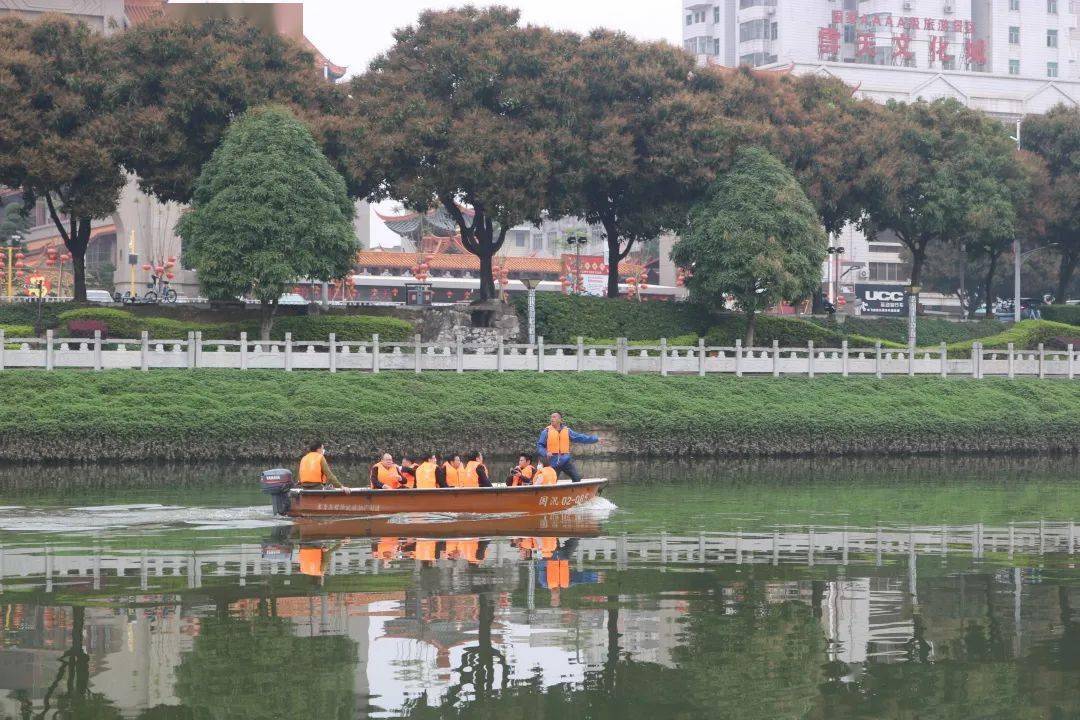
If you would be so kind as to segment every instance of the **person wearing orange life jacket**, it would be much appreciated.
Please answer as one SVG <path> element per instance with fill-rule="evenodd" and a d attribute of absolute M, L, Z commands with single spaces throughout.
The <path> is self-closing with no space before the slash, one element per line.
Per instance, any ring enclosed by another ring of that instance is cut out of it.
<path fill-rule="evenodd" d="M 369 475 L 369 480 L 371 488 L 376 489 L 398 489 L 404 487 L 404 483 L 398 466 L 394 464 L 392 455 L 387 453 L 382 456 L 381 461 L 372 466 Z"/>
<path fill-rule="evenodd" d="M 518 486 L 531 485 L 535 472 L 535 468 L 532 463 L 531 455 L 521 454 L 518 459 L 518 463 L 511 470 L 506 482 L 507 486 Z"/>
<path fill-rule="evenodd" d="M 349 488 L 345 487 L 333 474 L 325 457 L 325 447 L 321 441 L 314 441 L 308 446 L 308 451 L 302 458 L 299 464 L 298 478 L 301 489 L 319 489 L 331 486 L 349 492 Z"/>
<path fill-rule="evenodd" d="M 538 458 L 544 460 L 558 473 L 566 473 L 573 482 L 578 482 L 582 479 L 571 454 L 571 443 L 592 444 L 599 442 L 599 437 L 575 432 L 564 425 L 561 413 L 553 412 L 551 416 L 551 424 L 540 432 L 537 443 Z"/>
<path fill-rule="evenodd" d="M 445 461 L 439 468 L 437 476 L 437 485 L 444 488 L 449 487 L 457 487 L 462 486 L 464 479 L 464 467 L 460 455 L 453 453 L 448 453 L 443 456 Z"/>
<path fill-rule="evenodd" d="M 488 474 L 487 469 L 483 461 L 483 454 L 479 451 L 474 451 L 469 454 L 465 467 L 463 487 L 477 488 L 478 487 L 492 487 Z"/>
<path fill-rule="evenodd" d="M 411 460 L 407 455 L 403 455 L 399 468 L 403 483 L 405 488 L 416 488 L 416 468 L 419 466 Z"/>
<path fill-rule="evenodd" d="M 438 462 L 435 454 L 431 453 L 420 464 L 415 466 L 414 472 L 415 480 L 415 487 L 419 489 L 434 489 L 439 487 L 437 475 L 438 473 Z"/>
<path fill-rule="evenodd" d="M 558 475 L 556 470 L 542 461 L 538 459 L 536 466 L 534 477 L 532 483 L 534 485 L 555 485 L 558 481 Z"/>

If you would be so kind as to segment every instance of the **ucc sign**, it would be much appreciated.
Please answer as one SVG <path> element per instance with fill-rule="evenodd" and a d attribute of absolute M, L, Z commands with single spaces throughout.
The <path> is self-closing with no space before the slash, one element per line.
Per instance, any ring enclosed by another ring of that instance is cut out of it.
<path fill-rule="evenodd" d="M 894 285 L 882 285 L 856 284 L 855 289 L 862 315 L 875 315 L 906 316 L 908 307 L 907 294 L 905 288 Z"/>

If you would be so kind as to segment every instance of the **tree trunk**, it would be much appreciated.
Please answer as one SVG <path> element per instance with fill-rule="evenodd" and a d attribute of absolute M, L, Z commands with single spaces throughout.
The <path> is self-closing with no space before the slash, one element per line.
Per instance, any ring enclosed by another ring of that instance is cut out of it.
<path fill-rule="evenodd" d="M 260 339 L 263 341 L 270 341 L 271 332 L 275 313 L 278 307 L 278 301 L 275 300 L 269 303 L 262 301 L 261 308 L 260 333 Z"/>
<path fill-rule="evenodd" d="M 1075 272 L 1078 259 L 1075 253 L 1067 252 L 1063 252 L 1061 258 L 1059 269 L 1059 275 L 1054 304 L 1063 304 L 1066 302 L 1068 290 Z"/>
<path fill-rule="evenodd" d="M 481 251 L 478 255 L 480 266 L 479 275 L 480 287 L 479 289 L 480 293 L 479 297 L 480 301 L 485 301 L 490 299 L 496 297 L 495 283 L 493 277 L 493 254 Z"/>
<path fill-rule="evenodd" d="M 72 257 L 73 273 L 73 293 L 75 302 L 86 302 L 85 255 L 90 239 L 92 218 L 87 216 L 75 218 L 69 218 L 69 222 L 66 226 L 58 213 L 50 193 L 46 193 L 45 198 L 51 218 Z"/>
<path fill-rule="evenodd" d="M 619 254 L 620 248 L 617 223 L 613 218 L 606 218 L 602 221 L 605 231 L 608 253 L 608 271 L 607 298 L 619 298 L 619 272 L 620 258 Z"/>
<path fill-rule="evenodd" d="M 478 257 L 480 266 L 479 289 L 481 302 L 495 298 L 496 292 L 493 274 L 493 257 L 502 248 L 510 224 L 504 222 L 499 229 L 498 237 L 496 240 L 494 221 L 486 212 L 481 204 L 474 203 L 472 224 L 468 223 L 453 197 L 441 196 L 440 200 L 447 213 L 454 219 L 459 231 L 463 247 L 470 253 Z"/>
<path fill-rule="evenodd" d="M 989 258 L 990 262 L 988 270 L 984 280 L 984 300 L 987 319 L 993 319 L 992 287 L 995 274 L 1000 253 L 991 253 Z"/>
<path fill-rule="evenodd" d="M 745 348 L 753 347 L 755 338 L 756 320 L 756 303 L 747 309 L 746 314 L 747 315 L 746 330 L 744 342 Z"/>

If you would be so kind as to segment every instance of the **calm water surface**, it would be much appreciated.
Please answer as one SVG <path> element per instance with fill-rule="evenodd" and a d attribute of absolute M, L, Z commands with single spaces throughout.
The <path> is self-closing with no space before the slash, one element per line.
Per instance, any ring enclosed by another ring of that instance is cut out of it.
<path fill-rule="evenodd" d="M 613 478 L 605 500 L 586 510 L 530 522 L 507 519 L 482 527 L 439 516 L 416 522 L 283 523 L 270 516 L 251 466 L 0 468 L 4 507 L 0 509 L 0 718 L 396 718 L 763 718 L 1080 718 L 1080 495 L 1077 458 L 1022 459 L 585 463 L 588 475 Z M 338 465 L 339 475 L 357 477 L 363 468 Z"/>

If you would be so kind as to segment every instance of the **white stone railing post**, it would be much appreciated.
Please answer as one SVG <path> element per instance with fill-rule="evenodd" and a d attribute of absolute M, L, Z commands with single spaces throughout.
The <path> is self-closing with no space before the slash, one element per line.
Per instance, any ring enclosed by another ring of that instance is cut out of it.
<path fill-rule="evenodd" d="M 667 356 L 667 338 L 660 338 L 660 363 L 659 368 L 661 376 L 667 376 L 668 373 L 666 364 Z"/>
<path fill-rule="evenodd" d="M 187 340 L 185 362 L 185 367 L 189 369 L 193 368 L 195 363 L 194 352 L 195 352 L 194 345 L 195 345 L 194 340 L 195 335 L 193 330 L 187 333 Z"/>
<path fill-rule="evenodd" d="M 145 372 L 149 370 L 149 342 L 148 331 L 143 330 L 141 334 L 140 365 L 140 369 Z"/>
<path fill-rule="evenodd" d="M 1045 379 L 1045 352 L 1044 343 L 1038 343 L 1038 379 Z"/>
<path fill-rule="evenodd" d="M 372 373 L 379 373 L 381 370 L 380 363 L 381 352 L 380 337 L 378 333 L 374 333 L 372 336 Z"/>
<path fill-rule="evenodd" d="M 780 377 L 780 372 L 779 362 L 780 360 L 780 349 L 778 340 L 773 340 L 772 347 L 772 373 L 774 377 Z"/>
<path fill-rule="evenodd" d="M 103 365 L 102 358 L 102 339 L 100 330 L 94 330 L 94 346 L 93 353 L 94 357 L 93 361 L 94 365 L 94 370 L 98 371 L 102 370 Z"/>
<path fill-rule="evenodd" d="M 577 345 L 576 368 L 577 372 L 582 372 L 584 369 L 584 359 L 585 355 L 584 344 L 584 340 L 582 336 L 577 336 Z"/>
<path fill-rule="evenodd" d="M 240 336 L 240 369 L 245 370 L 247 369 L 248 336 L 246 332 L 242 332 Z"/>
<path fill-rule="evenodd" d="M 735 374 L 738 378 L 742 376 L 742 339 L 736 339 L 735 344 Z"/>
<path fill-rule="evenodd" d="M 911 377 L 915 375 L 914 368 L 916 350 L 915 341 L 909 341 L 907 350 L 908 354 L 908 376 Z"/>
<path fill-rule="evenodd" d="M 880 341 L 875 343 L 875 377 L 878 379 L 882 378 L 882 359 L 881 354 L 882 346 Z"/>
<path fill-rule="evenodd" d="M 812 380 L 815 376 L 815 359 L 814 344 L 812 340 L 808 342 L 808 369 L 807 367 L 808 377 Z"/>
<path fill-rule="evenodd" d="M 6 347 L 5 338 L 5 331 L 0 327 L 0 371 L 4 370 L 5 364 L 5 358 L 4 356 Z"/>
<path fill-rule="evenodd" d="M 461 334 L 458 334 L 456 338 L 456 371 L 461 374 L 464 370 L 464 355 L 463 338 Z"/>
<path fill-rule="evenodd" d="M 286 371 L 291 372 L 293 369 L 293 345 L 291 332 L 286 332 L 284 338 L 284 366 Z"/>
<path fill-rule="evenodd" d="M 500 336 L 498 340 L 496 352 L 496 368 L 497 372 L 504 372 L 504 339 Z"/>
<path fill-rule="evenodd" d="M 944 341 L 940 343 L 940 376 L 943 378 L 947 378 L 949 369 L 948 364 L 947 344 Z"/>
<path fill-rule="evenodd" d="M 537 370 L 540 374 L 544 372 L 544 340 L 543 336 L 537 336 L 537 354 L 536 358 Z"/>
<path fill-rule="evenodd" d="M 46 331 L 46 351 L 45 356 L 46 366 L 46 370 L 54 370 L 54 331 L 50 329 Z"/>
<path fill-rule="evenodd" d="M 328 338 L 328 361 L 329 371 L 332 373 L 336 373 L 337 369 L 337 360 L 336 333 L 329 333 Z M 377 358 L 377 355 L 373 356 Z"/>
<path fill-rule="evenodd" d="M 1074 348 L 1073 344 L 1067 344 L 1067 376 L 1069 380 L 1074 379 Z M 2 343 L 3 337 L 0 333 L 0 348 L 2 348 Z M 2 369 L 2 361 L 0 361 L 0 369 Z M 0 349 L 0 353 L 2 353 L 2 349 Z"/>
<path fill-rule="evenodd" d="M 624 375 L 628 374 L 627 359 L 627 339 L 624 337 L 620 337 L 617 342 L 617 368 L 619 373 Z"/>
<path fill-rule="evenodd" d="M 703 377 L 706 373 L 706 363 L 705 338 L 698 338 L 698 375 Z"/>
<path fill-rule="evenodd" d="M 972 348 L 972 378 L 978 379 L 979 375 L 979 363 L 981 359 L 981 350 L 978 342 L 974 342 Z"/>
<path fill-rule="evenodd" d="M 414 370 L 416 374 L 420 374 L 422 371 L 422 349 L 421 334 L 414 334 Z"/>
<path fill-rule="evenodd" d="M 849 377 L 849 349 L 848 342 L 846 339 L 842 341 L 841 349 L 842 361 L 842 377 Z"/>
<path fill-rule="evenodd" d="M 202 331 L 196 331 L 195 336 L 196 347 L 195 348 L 195 364 L 197 368 L 200 365 L 202 360 Z"/>
<path fill-rule="evenodd" d="M 1008 353 L 1007 372 L 1008 379 L 1015 379 L 1015 348 L 1014 343 L 1008 343 L 1007 348 Z"/>

